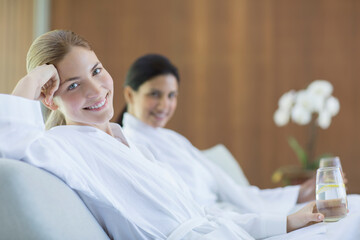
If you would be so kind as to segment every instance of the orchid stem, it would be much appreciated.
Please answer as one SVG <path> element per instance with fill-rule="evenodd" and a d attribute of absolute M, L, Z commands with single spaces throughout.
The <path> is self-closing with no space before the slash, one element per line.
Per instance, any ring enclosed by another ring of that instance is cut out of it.
<path fill-rule="evenodd" d="M 314 156 L 315 152 L 314 151 L 316 147 L 317 131 L 317 129 L 316 120 L 313 119 L 309 127 L 309 135 L 307 147 L 307 153 L 308 155 L 307 160 L 307 164 L 306 168 L 310 168 L 314 162 Z"/>

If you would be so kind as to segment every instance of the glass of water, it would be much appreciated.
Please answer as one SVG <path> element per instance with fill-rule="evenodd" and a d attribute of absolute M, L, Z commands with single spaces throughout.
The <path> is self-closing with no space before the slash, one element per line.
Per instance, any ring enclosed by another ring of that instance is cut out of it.
<path fill-rule="evenodd" d="M 319 164 L 319 168 L 328 167 L 339 167 L 340 169 L 341 174 L 343 178 L 344 183 L 346 184 L 346 180 L 343 171 L 342 166 L 340 160 L 341 159 L 337 156 L 333 156 L 335 157 L 331 157 L 321 158 Z"/>
<path fill-rule="evenodd" d="M 347 212 L 347 203 L 346 192 L 341 171 L 339 167 L 322 167 L 317 170 L 316 181 L 316 204 L 318 211 L 324 215 L 324 221 L 337 221 L 342 218 L 346 216 Z"/>
<path fill-rule="evenodd" d="M 341 164 L 340 159 L 338 156 L 334 156 L 336 157 L 331 157 L 321 158 L 319 164 L 319 168 L 328 167 L 339 167 L 342 172 L 342 168 Z"/>

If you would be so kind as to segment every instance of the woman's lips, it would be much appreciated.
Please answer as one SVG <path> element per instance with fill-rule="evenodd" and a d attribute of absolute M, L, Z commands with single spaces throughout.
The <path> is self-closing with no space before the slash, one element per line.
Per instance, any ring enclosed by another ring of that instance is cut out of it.
<path fill-rule="evenodd" d="M 157 120 L 161 120 L 167 117 L 167 114 L 163 113 L 159 114 L 153 113 L 152 114 Z"/>
<path fill-rule="evenodd" d="M 105 107 L 106 107 L 108 101 L 107 100 L 107 95 L 104 99 L 96 103 L 91 106 L 85 108 L 83 109 L 94 111 L 99 111 L 103 109 Z"/>

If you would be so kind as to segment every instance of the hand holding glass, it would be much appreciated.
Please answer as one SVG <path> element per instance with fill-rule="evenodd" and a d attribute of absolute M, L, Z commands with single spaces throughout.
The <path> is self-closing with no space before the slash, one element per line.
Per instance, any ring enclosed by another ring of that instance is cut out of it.
<path fill-rule="evenodd" d="M 319 212 L 325 216 L 324 221 L 337 221 L 342 218 L 346 216 L 347 212 L 347 203 L 345 186 L 343 180 L 340 168 L 338 167 L 324 167 L 317 170 L 316 181 L 316 205 Z"/>

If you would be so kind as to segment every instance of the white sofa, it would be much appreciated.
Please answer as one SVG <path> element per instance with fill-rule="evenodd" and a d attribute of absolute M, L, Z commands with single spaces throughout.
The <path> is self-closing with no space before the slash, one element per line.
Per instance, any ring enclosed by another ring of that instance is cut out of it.
<path fill-rule="evenodd" d="M 70 189 L 66 184 L 52 174 L 23 162 L 16 160 L 0 158 L 0 239 L 9 240 L 81 240 L 86 239 L 109 240 L 109 238 L 100 226 L 77 194 Z"/>

